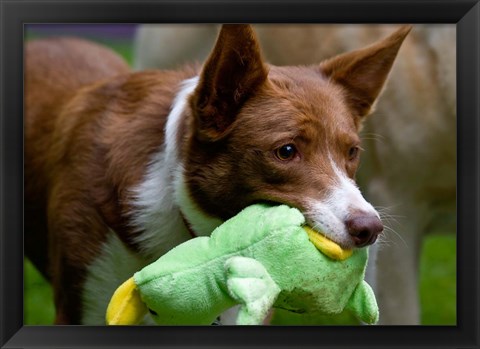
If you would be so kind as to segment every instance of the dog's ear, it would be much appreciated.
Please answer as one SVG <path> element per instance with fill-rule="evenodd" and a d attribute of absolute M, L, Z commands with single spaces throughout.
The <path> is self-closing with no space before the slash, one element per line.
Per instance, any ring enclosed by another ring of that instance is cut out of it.
<path fill-rule="evenodd" d="M 346 97 L 349 105 L 355 115 L 361 118 L 367 115 L 372 111 L 374 103 L 381 92 L 400 47 L 403 41 L 412 28 L 411 26 L 402 26 L 392 34 L 384 39 L 364 48 L 336 56 L 321 63 L 320 67 L 323 73 L 336 82 L 342 85 L 346 90 Z"/>
<path fill-rule="evenodd" d="M 268 70 L 263 62 L 258 42 L 250 25 L 223 25 L 213 50 L 206 62 L 201 73 L 199 84 L 190 102 L 195 118 L 197 137 L 202 140 L 209 141 L 215 141 L 221 139 L 227 132 L 242 105 L 267 78 Z"/>

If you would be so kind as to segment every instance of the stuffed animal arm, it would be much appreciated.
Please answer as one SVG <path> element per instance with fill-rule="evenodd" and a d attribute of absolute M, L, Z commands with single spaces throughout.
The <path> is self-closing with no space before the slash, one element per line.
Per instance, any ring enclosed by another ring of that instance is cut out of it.
<path fill-rule="evenodd" d="M 268 272 L 261 263 L 254 259 L 246 257 L 236 256 L 226 260 L 225 267 L 227 278 L 227 289 L 230 296 L 237 302 L 242 305 L 240 308 L 237 320 L 238 324 L 250 325 L 260 324 L 263 322 L 281 290 L 277 284 L 273 281 Z"/>
<path fill-rule="evenodd" d="M 337 314 L 347 308 L 365 323 L 372 324 L 378 321 L 378 308 L 373 291 L 363 279 L 368 255 L 367 249 L 344 250 L 339 246 L 305 225 L 304 216 L 296 209 L 285 206 L 272 206 L 257 204 L 247 208 L 215 230 L 210 237 L 198 237 L 181 244 L 135 274 L 115 291 L 107 310 L 106 320 L 109 325 L 138 324 L 149 310 L 156 323 L 168 325 L 207 325 L 212 323 L 219 314 L 237 304 L 241 304 L 236 323 L 240 325 L 261 325 L 271 308 L 279 308 L 298 313 Z"/>

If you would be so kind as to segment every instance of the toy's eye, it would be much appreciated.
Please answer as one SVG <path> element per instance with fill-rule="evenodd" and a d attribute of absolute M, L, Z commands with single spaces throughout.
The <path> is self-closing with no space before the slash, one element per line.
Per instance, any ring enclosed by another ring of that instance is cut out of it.
<path fill-rule="evenodd" d="M 158 315 L 155 311 L 149 308 L 148 310 L 150 313 L 151 314 L 155 316 Z"/>
<path fill-rule="evenodd" d="M 275 154 L 278 159 L 284 161 L 290 160 L 294 158 L 297 153 L 297 151 L 295 145 L 291 144 L 286 144 L 275 150 Z"/>
<path fill-rule="evenodd" d="M 358 146 L 354 146 L 349 149 L 348 156 L 350 161 L 356 160 L 359 154 L 360 148 Z"/>

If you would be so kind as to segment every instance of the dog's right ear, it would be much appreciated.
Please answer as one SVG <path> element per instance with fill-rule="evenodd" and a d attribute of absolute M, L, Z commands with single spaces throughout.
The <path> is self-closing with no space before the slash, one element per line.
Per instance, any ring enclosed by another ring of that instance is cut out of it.
<path fill-rule="evenodd" d="M 227 134 L 229 129 L 242 105 L 267 78 L 268 71 L 262 59 L 258 42 L 250 25 L 243 25 L 223 25 L 213 50 L 203 68 L 198 85 L 190 102 L 195 117 L 196 135 L 202 141 L 217 141 Z"/>
<path fill-rule="evenodd" d="M 321 63 L 321 71 L 332 80 L 342 85 L 346 90 L 347 101 L 357 117 L 363 118 L 370 113 L 377 98 L 381 92 L 401 45 L 405 38 L 412 28 L 411 26 L 407 25 L 401 27 L 388 37 L 362 49 L 360 49 L 339 55 Z"/>

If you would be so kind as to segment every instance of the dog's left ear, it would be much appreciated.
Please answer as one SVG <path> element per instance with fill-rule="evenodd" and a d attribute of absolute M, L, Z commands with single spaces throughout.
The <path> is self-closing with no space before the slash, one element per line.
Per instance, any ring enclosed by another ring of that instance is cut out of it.
<path fill-rule="evenodd" d="M 206 62 L 201 73 L 199 84 L 190 102 L 195 115 L 196 131 L 198 139 L 206 141 L 216 141 L 226 135 L 238 112 L 249 96 L 267 79 L 268 71 L 262 59 L 258 42 L 251 26 L 242 24 L 229 24 L 223 25 L 213 50 Z"/>
<path fill-rule="evenodd" d="M 362 118 L 367 115 L 372 111 L 372 106 L 381 92 L 401 45 L 407 35 L 413 26 L 402 26 L 392 34 L 384 39 L 364 48 L 336 56 L 321 63 L 320 66 L 322 72 L 334 81 L 342 85 L 346 90 L 346 96 L 349 106 L 356 116 Z"/>

